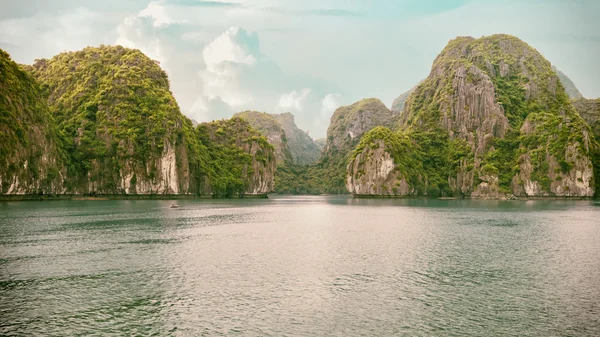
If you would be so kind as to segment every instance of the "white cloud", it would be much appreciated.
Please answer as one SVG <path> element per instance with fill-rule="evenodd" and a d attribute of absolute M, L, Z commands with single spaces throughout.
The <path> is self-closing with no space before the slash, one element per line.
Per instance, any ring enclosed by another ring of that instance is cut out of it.
<path fill-rule="evenodd" d="M 165 48 L 165 39 L 161 39 L 156 29 L 155 20 L 149 16 L 137 16 L 126 18 L 124 22 L 117 27 L 118 37 L 115 43 L 130 48 L 136 48 L 141 50 L 148 56 L 153 59 L 161 62 L 165 62 L 169 56 L 164 53 L 169 48 Z"/>
<path fill-rule="evenodd" d="M 155 27 L 165 26 L 176 22 L 169 16 L 166 10 L 165 6 L 155 2 L 151 2 L 145 9 L 140 12 L 139 16 L 143 17 L 147 17 L 151 18 Z"/>
<path fill-rule="evenodd" d="M 207 66 L 207 70 L 218 73 L 227 70 L 226 64 L 233 63 L 253 65 L 261 55 L 260 54 L 258 38 L 256 33 L 250 33 L 238 27 L 231 27 L 226 31 L 215 39 L 208 45 L 204 48 L 203 53 L 204 60 Z"/>
<path fill-rule="evenodd" d="M 334 111 L 339 107 L 343 105 L 343 97 L 341 94 L 331 93 L 324 97 L 321 103 L 322 107 L 321 108 L 321 113 L 322 117 L 330 118 Z"/>
<path fill-rule="evenodd" d="M 79 7 L 59 14 L 44 13 L 40 12 L 30 17 L 15 19 L 0 20 L 0 43 L 13 46 L 15 48 L 9 51 L 14 59 L 18 62 L 32 63 L 35 58 L 51 57 L 63 51 L 81 49 L 89 45 L 106 43 L 108 35 L 114 27 L 114 22 L 100 14 L 83 7 Z M 37 52 L 32 52 L 31 46 L 35 46 Z M 98 30 L 106 34 L 98 34 Z"/>
<path fill-rule="evenodd" d="M 329 85 L 318 79 L 293 75 L 282 71 L 276 63 L 261 51 L 258 35 L 239 27 L 231 27 L 217 37 L 204 48 L 203 52 L 206 68 L 198 72 L 204 84 L 201 98 L 195 103 L 195 108 L 190 110 L 191 114 L 200 121 L 217 116 L 221 119 L 229 111 L 255 110 L 271 112 L 291 112 L 295 114 L 298 127 L 305 129 L 312 129 L 320 136 L 325 133 L 326 128 L 315 124 L 321 110 L 321 102 L 324 98 L 328 89 Z M 228 105 L 226 109 L 222 104 Z"/>
<path fill-rule="evenodd" d="M 123 45 L 127 47 L 139 49 L 149 57 L 160 62 L 161 66 L 169 76 L 172 91 L 183 112 L 189 111 L 202 91 L 203 85 L 202 80 L 197 74 L 198 70 L 204 67 L 203 59 L 197 43 L 191 43 L 183 38 L 188 33 L 203 29 L 199 26 L 190 24 L 184 20 L 169 19 L 167 24 L 167 16 L 161 16 L 161 11 L 167 11 L 168 7 L 151 4 L 137 14 L 126 18 L 117 27 L 117 37 L 114 43 Z M 197 37 L 196 41 L 201 42 Z"/>
<path fill-rule="evenodd" d="M 298 91 L 294 90 L 289 93 L 282 95 L 279 100 L 279 107 L 286 111 L 302 111 L 306 104 L 307 99 L 311 93 L 311 88 L 305 88 Z"/>

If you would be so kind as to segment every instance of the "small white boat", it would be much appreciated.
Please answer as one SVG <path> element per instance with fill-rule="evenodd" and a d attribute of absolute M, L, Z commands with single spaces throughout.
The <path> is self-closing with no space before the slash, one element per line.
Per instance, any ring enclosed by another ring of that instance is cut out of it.
<path fill-rule="evenodd" d="M 169 207 L 172 208 L 178 208 L 181 206 L 178 204 L 173 204 Z"/>

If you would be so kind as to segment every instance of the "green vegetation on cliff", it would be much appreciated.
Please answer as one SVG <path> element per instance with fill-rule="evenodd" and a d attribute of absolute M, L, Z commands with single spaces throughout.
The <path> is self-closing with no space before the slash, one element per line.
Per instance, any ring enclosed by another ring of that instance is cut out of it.
<path fill-rule="evenodd" d="M 462 159 L 471 152 L 465 140 L 451 139 L 443 130 L 425 131 L 417 131 L 409 133 L 399 132 L 394 132 L 385 127 L 376 127 L 364 135 L 359 144 L 353 151 L 351 159 L 353 160 L 367 148 L 375 151 L 382 142 L 387 152 L 392 156 L 396 165 L 395 169 L 400 173 L 400 177 L 404 178 L 414 189 L 413 195 L 448 196 L 453 194 L 448 182 L 447 173 L 453 174 L 457 173 Z"/>
<path fill-rule="evenodd" d="M 589 196 L 594 187 L 589 163 L 591 142 L 587 126 L 575 111 L 564 88 L 549 62 L 534 49 L 515 37 L 507 35 L 494 35 L 482 38 L 460 37 L 452 40 L 434 62 L 429 76 L 421 82 L 407 100 L 400 118 L 398 136 L 412 139 L 411 159 L 399 157 L 395 146 L 390 145 L 397 167 L 412 185 L 415 194 L 496 197 L 508 193 L 519 195 L 564 195 Z M 358 181 L 363 172 L 349 172 Z M 371 143 L 379 136 L 374 133 L 367 136 Z M 414 170 L 415 161 L 423 165 Z M 426 192 L 421 188 L 427 185 Z"/>
<path fill-rule="evenodd" d="M 596 99 L 589 99 L 581 98 L 572 101 L 574 106 L 578 113 L 588 124 L 591 128 L 597 140 L 600 140 L 600 98 Z"/>
<path fill-rule="evenodd" d="M 592 159 L 594 163 L 595 176 L 596 180 L 596 187 L 600 186 L 600 99 L 590 99 L 580 98 L 572 101 L 574 106 L 578 113 L 586 122 L 590 127 L 596 141 L 591 148 L 592 153 L 593 151 Z M 596 188 L 596 195 L 600 195 L 600 189 Z"/>
<path fill-rule="evenodd" d="M 293 159 L 289 147 L 286 133 L 278 121 L 274 117 L 274 115 L 262 112 L 254 111 L 245 111 L 235 114 L 234 116 L 245 120 L 254 128 L 266 136 L 270 144 L 271 144 L 275 147 L 277 164 L 279 166 L 293 164 Z"/>
<path fill-rule="evenodd" d="M 114 46 L 102 46 L 98 48 L 88 47 L 81 51 L 61 53 L 49 60 L 37 60 L 32 68 L 33 74 L 42 84 L 43 93 L 48 99 L 49 106 L 64 140 L 65 148 L 70 157 L 67 166 L 68 175 L 73 178 L 66 181 L 67 189 L 77 191 L 85 191 L 91 183 L 96 189 L 108 193 L 123 193 L 123 178 L 147 187 L 140 188 L 134 184 L 129 189 L 145 192 L 148 188 L 152 192 L 178 193 L 187 190 L 187 164 L 184 160 L 185 155 L 173 156 L 177 163 L 166 163 L 164 158 L 173 153 L 186 154 L 199 169 L 206 164 L 201 145 L 193 141 L 193 128 L 191 122 L 180 113 L 179 108 L 170 91 L 167 75 L 157 64 L 138 50 Z M 164 165 L 176 166 L 178 181 L 166 181 L 170 178 L 163 175 Z"/>
<path fill-rule="evenodd" d="M 236 195 L 242 195 L 255 188 L 251 177 L 255 176 L 272 178 L 275 168 L 274 147 L 268 142 L 267 138 L 251 127 L 249 123 L 241 118 L 234 117 L 226 120 L 215 121 L 198 125 L 197 130 L 200 142 L 206 145 L 208 156 L 208 179 L 210 192 L 216 197 L 230 197 Z M 262 193 L 271 192 L 266 190 Z"/>
<path fill-rule="evenodd" d="M 272 191 L 275 171 L 275 157 L 273 148 L 262 135 L 240 119 L 202 124 L 195 129 L 191 120 L 183 116 L 170 91 L 167 75 L 157 64 L 138 50 L 114 46 L 102 46 L 97 48 L 89 47 L 81 51 L 61 53 L 49 60 L 37 60 L 33 66 L 24 66 L 27 72 L 20 68 L 2 51 L 0 55 L 0 90 L 2 97 L 0 104 L 0 182 L 0 194 L 212 194 L 217 197 L 250 194 L 263 194 Z"/>
<path fill-rule="evenodd" d="M 346 169 L 353 150 L 359 143 L 363 134 L 378 126 L 386 126 L 391 127 L 396 121 L 397 115 L 389 110 L 378 98 L 367 98 L 350 105 L 338 108 L 334 113 L 327 131 L 327 142 L 319 159 L 309 170 L 313 189 L 317 189 L 324 193 L 341 194 L 348 192 L 345 183 Z"/>
<path fill-rule="evenodd" d="M 24 193 L 31 194 L 60 192 L 60 176 L 62 168 L 60 164 L 63 154 L 59 147 L 59 138 L 45 100 L 40 93 L 39 85 L 34 78 L 16 64 L 5 51 L 0 50 L 0 194 L 7 193 Z"/>
<path fill-rule="evenodd" d="M 308 164 L 312 163 L 321 151 L 314 141 L 303 131 L 297 128 L 294 121 L 294 117 L 290 113 L 278 114 L 268 114 L 263 112 L 251 111 L 244 111 L 234 115 L 234 117 L 238 117 L 248 121 L 252 126 L 266 136 L 269 142 L 275 147 L 277 156 L 277 172 L 275 176 L 275 192 L 285 194 L 310 194 L 317 193 L 318 189 L 313 186 L 311 177 L 309 171 Z"/>

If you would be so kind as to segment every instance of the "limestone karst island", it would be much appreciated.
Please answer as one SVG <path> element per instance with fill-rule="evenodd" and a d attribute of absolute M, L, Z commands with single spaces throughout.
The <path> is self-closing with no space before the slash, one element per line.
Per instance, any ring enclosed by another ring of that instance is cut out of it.
<path fill-rule="evenodd" d="M 5 51 L 1 51 L 0 198 L 12 200 L 92 196 L 146 198 L 263 196 L 272 193 L 297 194 L 353 194 L 357 196 L 409 197 L 413 196 L 500 199 L 543 197 L 594 197 L 600 177 L 600 101 L 583 98 L 571 80 L 557 69 L 536 50 L 515 36 L 498 34 L 479 38 L 458 37 L 450 41 L 435 59 L 428 76 L 393 102 L 391 111 L 380 99 L 369 98 L 338 108 L 331 116 L 325 139 L 316 141 L 296 125 L 293 114 L 243 111 L 228 118 L 200 124 L 183 115 L 170 90 L 168 77 L 158 64 L 139 50 L 117 46 L 88 47 L 79 51 L 65 52 L 48 59 L 37 59 L 32 65 L 16 64 Z"/>
<path fill-rule="evenodd" d="M 600 337 L 600 0 L 55 0 L 0 1 L 0 336 L 42 336 L 413 337 Z"/>

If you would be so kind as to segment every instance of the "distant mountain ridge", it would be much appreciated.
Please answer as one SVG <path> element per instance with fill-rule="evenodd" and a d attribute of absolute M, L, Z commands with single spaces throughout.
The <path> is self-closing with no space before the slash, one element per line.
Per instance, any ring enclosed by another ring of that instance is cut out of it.
<path fill-rule="evenodd" d="M 583 98 L 583 96 L 576 86 L 574 82 L 565 74 L 559 70 L 554 66 L 552 66 L 552 68 L 556 73 L 562 84 L 566 92 L 571 99 L 574 99 Z"/>
<path fill-rule="evenodd" d="M 352 151 L 366 132 L 378 126 L 392 127 L 399 117 L 398 113 L 391 111 L 377 98 L 367 98 L 350 105 L 340 107 L 333 113 L 327 132 L 326 143 L 320 158 L 309 171 L 312 178 L 318 188 L 327 193 L 347 193 L 344 183 L 345 179 L 347 162 Z"/>
<path fill-rule="evenodd" d="M 317 143 L 303 130 L 299 129 L 295 123 L 295 119 L 293 114 L 288 112 L 286 113 L 272 115 L 279 123 L 285 132 L 290 150 L 295 164 L 303 166 L 309 165 L 315 162 L 319 157 L 321 153 L 321 149 Z"/>
<path fill-rule="evenodd" d="M 535 49 L 512 35 L 499 34 L 480 38 L 461 37 L 451 40 L 434 61 L 429 75 L 417 85 L 394 100 L 390 110 L 377 98 L 368 98 L 339 108 L 332 114 L 326 138 L 315 140 L 296 126 L 292 113 L 272 114 L 254 111 L 240 112 L 231 118 L 200 124 L 182 115 L 169 87 L 168 77 L 159 65 L 138 50 L 115 46 L 89 47 L 79 51 L 61 53 L 50 59 L 37 59 L 33 65 L 16 65 L 6 52 L 0 50 L 0 198 L 5 196 L 100 195 L 140 196 L 167 195 L 230 197 L 271 193 L 316 194 L 322 193 L 379 196 L 414 196 L 501 199 L 539 197 L 592 197 L 600 184 L 600 110 L 598 100 L 585 99 L 570 79 L 554 67 Z"/>
<path fill-rule="evenodd" d="M 275 147 L 278 154 L 278 159 L 281 164 L 290 163 L 303 166 L 312 164 L 319 156 L 321 152 L 320 148 L 310 136 L 304 131 L 297 127 L 294 120 L 294 116 L 290 113 L 275 114 L 253 111 L 246 111 L 237 113 L 233 117 L 239 117 L 248 121 L 251 125 L 264 134 Z"/>

